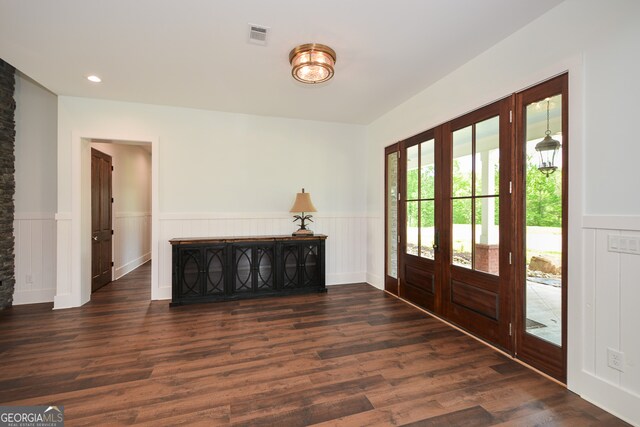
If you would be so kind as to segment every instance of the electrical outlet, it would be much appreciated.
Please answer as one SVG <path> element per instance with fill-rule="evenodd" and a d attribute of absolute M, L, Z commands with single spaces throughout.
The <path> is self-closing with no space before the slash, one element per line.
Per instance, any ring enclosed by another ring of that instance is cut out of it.
<path fill-rule="evenodd" d="M 27 274 L 25 278 L 25 283 L 27 284 L 31 284 L 33 283 L 33 279 L 31 274 Z"/>
<path fill-rule="evenodd" d="M 608 366 L 621 372 L 624 372 L 624 353 L 618 351 L 607 347 Z"/>

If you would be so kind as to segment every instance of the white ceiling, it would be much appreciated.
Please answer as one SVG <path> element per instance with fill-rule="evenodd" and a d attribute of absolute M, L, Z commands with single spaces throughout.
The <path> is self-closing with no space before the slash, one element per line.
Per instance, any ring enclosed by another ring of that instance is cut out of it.
<path fill-rule="evenodd" d="M 198 108 L 232 112 L 362 124 L 369 123 L 552 8 L 563 0 L 324 0 L 316 3 L 290 0 L 1 0 L 0 5 L 0 57 L 56 94 Z M 288 53 L 294 46 L 308 42 L 325 43 L 337 51 L 336 75 L 329 83 L 313 86 L 297 83 L 290 75 Z M 267 47 L 248 43 L 248 23 L 271 27 Z M 102 84 L 92 84 L 84 77 L 95 73 L 104 79 Z"/>

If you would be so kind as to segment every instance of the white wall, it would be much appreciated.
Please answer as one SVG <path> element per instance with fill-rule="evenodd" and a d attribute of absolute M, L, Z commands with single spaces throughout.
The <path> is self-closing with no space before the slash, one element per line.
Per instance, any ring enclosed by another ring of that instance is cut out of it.
<path fill-rule="evenodd" d="M 16 73 L 16 82 L 14 98 L 16 102 L 15 119 L 16 132 L 15 147 L 15 179 L 16 183 L 14 231 L 15 243 L 15 271 L 16 279 L 13 303 L 17 305 L 53 301 L 56 287 L 56 230 L 54 216 L 56 211 L 57 197 L 56 175 L 57 171 L 56 153 L 57 149 L 57 96 L 53 94 L 22 74 Z"/>
<path fill-rule="evenodd" d="M 138 145 L 118 143 L 91 143 L 91 147 L 111 156 L 114 169 L 112 173 L 112 193 L 114 200 L 112 208 L 114 233 L 113 240 L 113 258 L 114 264 L 113 273 L 114 281 L 151 259 L 151 152 Z"/>
<path fill-rule="evenodd" d="M 617 233 L 623 223 L 632 231 L 640 230 L 640 197 L 635 196 L 640 183 L 637 167 L 640 149 L 635 137 L 640 83 L 637 77 L 640 70 L 640 2 L 629 0 L 603 1 L 593 0 L 567 0 L 526 27 L 512 35 L 366 127 L 369 147 L 367 201 L 369 215 L 368 236 L 367 279 L 378 287 L 383 286 L 384 244 L 384 147 L 564 71 L 569 70 L 569 125 L 570 151 L 569 238 L 568 387 L 625 419 L 640 423 L 640 335 L 634 332 L 640 321 L 637 309 L 622 298 L 637 296 L 638 270 L 633 267 L 640 259 L 633 255 L 621 257 L 619 264 L 610 260 L 602 238 L 595 238 L 610 229 Z M 605 364 L 606 345 L 624 351 L 627 362 L 624 373 L 618 374 Z M 585 229 L 581 226 L 589 214 L 599 214 L 599 220 Z M 593 269 L 610 273 L 593 277 Z"/>
<path fill-rule="evenodd" d="M 365 181 L 366 158 L 363 126 L 236 114 L 59 96 L 58 145 L 58 288 L 56 299 L 56 308 L 79 305 L 88 300 L 87 286 L 85 237 L 83 216 L 87 200 L 77 183 L 88 171 L 78 166 L 87 157 L 85 138 L 144 141 L 154 140 L 153 162 L 158 162 L 158 210 L 153 219 L 159 221 L 157 243 L 153 243 L 158 253 L 153 266 L 159 276 L 152 290 L 154 298 L 169 298 L 171 286 L 171 254 L 168 240 L 177 237 L 217 235 L 288 234 L 296 229 L 288 212 L 298 191 L 303 187 L 310 193 L 318 210 L 312 229 L 329 235 L 327 243 L 327 282 L 334 283 L 364 281 L 366 269 L 364 250 L 366 246 Z"/>

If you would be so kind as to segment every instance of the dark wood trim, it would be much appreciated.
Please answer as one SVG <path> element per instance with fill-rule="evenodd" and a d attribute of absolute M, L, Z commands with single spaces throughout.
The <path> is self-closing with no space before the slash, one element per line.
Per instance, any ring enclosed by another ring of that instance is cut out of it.
<path fill-rule="evenodd" d="M 517 357 L 557 379 L 566 383 L 567 339 L 567 278 L 570 273 L 567 268 L 568 247 L 567 243 L 568 223 L 568 148 L 569 144 L 568 123 L 568 73 L 562 75 L 517 93 L 515 114 L 516 128 L 515 146 L 516 152 L 516 185 L 518 189 L 515 213 L 516 222 L 515 271 L 516 296 L 514 324 L 516 345 L 515 349 Z M 526 137 L 526 106 L 532 103 L 562 93 L 562 174 L 563 185 L 562 190 L 562 290 L 562 348 L 525 332 L 526 299 L 525 242 L 525 169 L 526 146 L 524 144 Z"/>

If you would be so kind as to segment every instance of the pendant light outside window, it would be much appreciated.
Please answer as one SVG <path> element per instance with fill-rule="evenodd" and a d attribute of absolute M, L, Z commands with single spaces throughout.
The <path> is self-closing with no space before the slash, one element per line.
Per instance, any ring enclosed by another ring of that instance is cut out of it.
<path fill-rule="evenodd" d="M 321 44 L 311 43 L 298 46 L 291 50 L 289 56 L 289 60 L 292 67 L 292 76 L 297 80 L 303 83 L 310 84 L 322 83 L 331 79 L 334 74 L 334 68 L 336 60 L 336 54 L 334 50 L 327 46 Z"/>
<path fill-rule="evenodd" d="M 550 101 L 547 97 L 547 128 L 544 139 L 536 144 L 535 149 L 539 154 L 539 162 L 538 169 L 548 177 L 550 175 L 556 171 L 558 167 L 555 163 L 556 156 L 561 146 L 560 142 L 552 138 L 549 123 L 549 117 Z"/>

